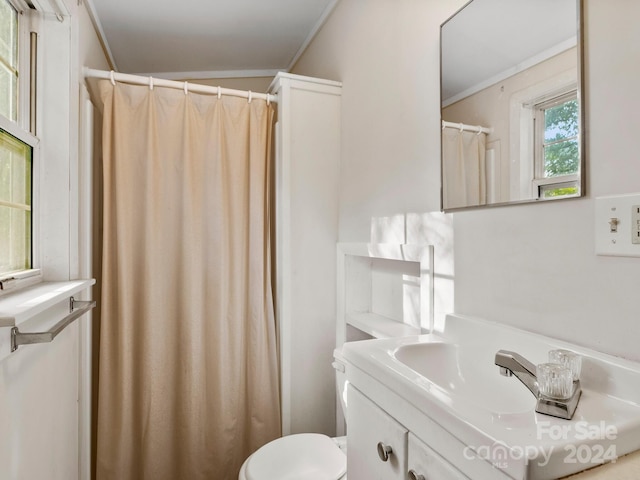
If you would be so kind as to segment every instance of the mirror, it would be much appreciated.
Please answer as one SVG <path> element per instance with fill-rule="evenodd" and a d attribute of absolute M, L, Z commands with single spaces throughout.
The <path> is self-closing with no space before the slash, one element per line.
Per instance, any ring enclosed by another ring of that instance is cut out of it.
<path fill-rule="evenodd" d="M 472 0 L 441 26 L 442 210 L 447 211 L 494 205 L 564 199 L 584 195 L 584 135 L 581 59 L 581 0 Z"/>

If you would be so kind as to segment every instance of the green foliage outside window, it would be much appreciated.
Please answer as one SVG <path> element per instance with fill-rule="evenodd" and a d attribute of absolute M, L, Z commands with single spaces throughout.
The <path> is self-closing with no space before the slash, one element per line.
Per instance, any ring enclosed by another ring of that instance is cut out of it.
<path fill-rule="evenodd" d="M 544 198 L 549 198 L 569 196 L 575 196 L 579 193 L 577 186 L 571 186 L 569 187 L 565 187 L 552 189 L 544 190 L 543 195 Z"/>
<path fill-rule="evenodd" d="M 580 164 L 578 139 L 579 129 L 579 107 L 576 99 L 545 109 L 545 118 L 544 159 L 544 174 L 546 178 L 564 175 L 578 174 Z"/>

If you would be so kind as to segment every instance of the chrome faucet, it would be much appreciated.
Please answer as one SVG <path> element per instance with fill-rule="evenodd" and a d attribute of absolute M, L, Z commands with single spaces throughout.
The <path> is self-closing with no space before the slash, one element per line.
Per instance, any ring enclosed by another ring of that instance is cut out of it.
<path fill-rule="evenodd" d="M 495 360 L 495 364 L 499 366 L 501 375 L 509 377 L 514 375 L 531 391 L 533 395 L 537 397 L 539 393 L 536 374 L 536 369 L 535 365 L 517 353 L 505 350 L 501 350 L 496 353 Z"/>
<path fill-rule="evenodd" d="M 537 402 L 535 411 L 539 413 L 566 419 L 571 419 L 573 416 L 581 395 L 581 389 L 579 380 L 574 381 L 573 392 L 570 398 L 566 399 L 558 399 L 541 394 L 539 390 L 536 373 L 536 366 L 522 356 L 515 352 L 504 350 L 499 350 L 495 356 L 495 364 L 499 367 L 501 375 L 508 377 L 514 375 L 527 387 L 536 398 Z"/>

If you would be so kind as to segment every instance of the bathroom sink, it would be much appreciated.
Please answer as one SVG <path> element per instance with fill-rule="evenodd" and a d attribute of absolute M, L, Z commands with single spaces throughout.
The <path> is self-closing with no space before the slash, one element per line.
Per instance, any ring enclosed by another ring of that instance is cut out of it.
<path fill-rule="evenodd" d="M 468 399 L 481 408 L 496 414 L 513 414 L 527 412 L 535 407 L 535 399 L 528 390 L 519 383 L 496 374 L 497 370 L 493 366 L 493 355 L 488 351 L 471 346 L 465 347 L 450 343 L 436 341 L 432 342 L 422 342 L 399 347 L 393 354 L 396 359 L 440 388 L 444 394 L 457 397 L 461 401 Z M 486 364 L 489 368 L 477 368 L 480 363 Z"/>
<path fill-rule="evenodd" d="M 410 431 L 420 429 L 421 422 L 435 424 L 459 443 L 442 441 L 437 437 L 428 445 L 453 464 L 460 465 L 462 448 L 489 463 L 503 475 L 499 478 L 530 479 L 555 479 L 587 469 L 640 449 L 640 364 L 628 361 L 564 342 L 503 325 L 460 316 L 448 315 L 444 329 L 434 334 L 346 343 L 343 348 L 349 381 L 369 396 Z M 559 348 L 571 350 L 583 356 L 581 380 L 582 394 L 573 418 L 569 420 L 537 413 L 535 396 L 516 378 L 502 376 L 494 362 L 496 352 L 501 349 L 516 351 L 535 364 L 546 362 L 548 350 Z"/>

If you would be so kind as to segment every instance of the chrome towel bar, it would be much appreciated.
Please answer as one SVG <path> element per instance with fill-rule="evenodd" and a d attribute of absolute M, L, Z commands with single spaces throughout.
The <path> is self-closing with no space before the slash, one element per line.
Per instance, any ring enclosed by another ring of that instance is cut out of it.
<path fill-rule="evenodd" d="M 83 315 L 96 306 L 96 301 L 77 301 L 72 297 L 70 297 L 70 313 L 48 331 L 44 332 L 25 333 L 21 333 L 17 327 L 13 327 L 11 331 L 11 351 L 14 352 L 21 345 L 44 343 L 50 342 L 66 327 L 75 320 Z"/>

